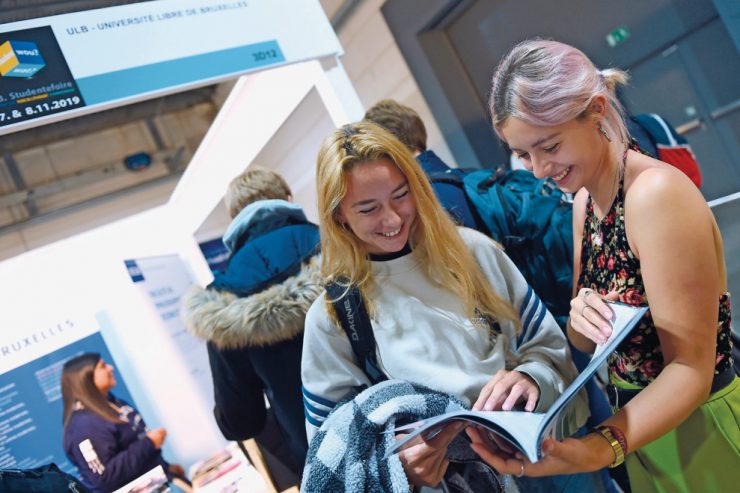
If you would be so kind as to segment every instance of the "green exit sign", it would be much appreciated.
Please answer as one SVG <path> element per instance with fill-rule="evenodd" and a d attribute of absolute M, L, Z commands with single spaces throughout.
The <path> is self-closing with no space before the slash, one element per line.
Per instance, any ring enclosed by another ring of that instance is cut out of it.
<path fill-rule="evenodd" d="M 625 25 L 621 25 L 612 31 L 606 36 L 606 40 L 610 47 L 615 47 L 620 44 L 627 40 L 631 35 L 629 28 Z"/>

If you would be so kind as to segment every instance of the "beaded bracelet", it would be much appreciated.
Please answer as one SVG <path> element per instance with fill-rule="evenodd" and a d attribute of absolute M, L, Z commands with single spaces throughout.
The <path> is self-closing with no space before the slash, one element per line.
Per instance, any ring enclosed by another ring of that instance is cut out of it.
<path fill-rule="evenodd" d="M 607 467 L 613 468 L 623 463 L 628 450 L 626 439 L 623 432 L 617 426 L 601 425 L 593 429 L 594 432 L 599 434 L 605 438 L 610 443 L 615 455 L 615 460 Z"/>

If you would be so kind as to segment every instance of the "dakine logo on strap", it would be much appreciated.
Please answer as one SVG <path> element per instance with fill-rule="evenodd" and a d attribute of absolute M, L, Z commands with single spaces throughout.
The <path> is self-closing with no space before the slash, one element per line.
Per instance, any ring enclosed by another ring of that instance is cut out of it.
<path fill-rule="evenodd" d="M 343 303 L 346 312 L 348 327 L 349 336 L 352 340 L 357 341 L 359 340 L 359 335 L 356 327 L 354 313 L 352 309 L 349 297 L 346 297 Z"/>

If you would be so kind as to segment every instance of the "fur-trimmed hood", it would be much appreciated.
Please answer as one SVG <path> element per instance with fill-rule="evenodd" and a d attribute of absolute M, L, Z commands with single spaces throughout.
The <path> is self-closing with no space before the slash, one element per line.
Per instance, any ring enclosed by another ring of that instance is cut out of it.
<path fill-rule="evenodd" d="M 323 290 L 322 278 L 319 272 L 319 258 L 317 254 L 304 264 L 299 273 L 248 297 L 238 297 L 230 292 L 193 286 L 183 298 L 182 317 L 189 331 L 197 337 L 210 341 L 220 349 L 232 349 L 250 346 L 270 345 L 290 339 L 303 332 L 306 312 L 316 298 Z"/>

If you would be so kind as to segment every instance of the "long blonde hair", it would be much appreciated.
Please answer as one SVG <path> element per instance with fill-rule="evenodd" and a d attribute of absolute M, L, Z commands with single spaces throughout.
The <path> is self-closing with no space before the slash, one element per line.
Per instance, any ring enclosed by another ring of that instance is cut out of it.
<path fill-rule="evenodd" d="M 404 144 L 382 127 L 370 122 L 359 122 L 341 127 L 324 140 L 318 155 L 317 170 L 318 206 L 322 252 L 322 273 L 328 281 L 347 283 L 358 287 L 367 303 L 369 313 L 374 313 L 368 295 L 374 284 L 369 256 L 362 242 L 339 220 L 339 206 L 347 192 L 347 174 L 357 165 L 386 158 L 397 166 L 406 179 L 417 210 L 417 216 L 410 234 L 410 243 L 416 256 L 427 269 L 426 274 L 433 283 L 450 291 L 462 299 L 469 318 L 483 317 L 490 320 L 508 319 L 520 328 L 520 320 L 511 303 L 495 293 L 473 255 L 468 249 L 455 225 L 438 201 L 426 175 Z M 335 317 L 331 299 L 327 298 L 327 311 Z"/>

